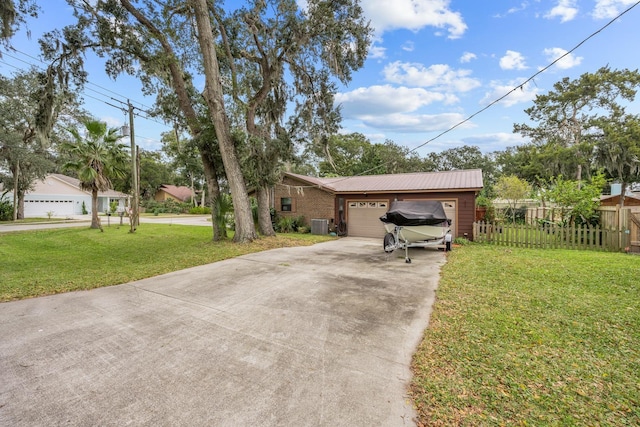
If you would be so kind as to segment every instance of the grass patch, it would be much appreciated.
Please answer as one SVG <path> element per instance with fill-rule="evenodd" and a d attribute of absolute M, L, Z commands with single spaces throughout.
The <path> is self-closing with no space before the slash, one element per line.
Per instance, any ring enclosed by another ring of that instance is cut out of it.
<path fill-rule="evenodd" d="M 15 221 L 11 220 L 12 221 L 0 221 L 0 224 L 5 225 L 19 225 L 23 224 L 42 223 L 51 223 L 66 222 L 70 222 L 74 221 L 64 218 L 43 218 L 31 217 L 29 218 L 19 219 Z"/>
<path fill-rule="evenodd" d="M 74 228 L 39 230 L 25 232 L 5 233 L 0 234 L 0 258 L 2 262 L 0 273 L 0 301 L 6 301 L 120 284 L 182 269 L 214 262 L 250 253 L 281 247 L 308 245 L 333 239 L 327 236 L 292 234 L 260 239 L 250 244 L 235 244 L 229 241 L 211 242 L 212 228 L 190 226 L 159 224 L 144 224 L 133 234 L 129 234 L 129 227 L 104 227 L 104 232 L 85 228 Z"/>
<path fill-rule="evenodd" d="M 638 258 L 621 254 L 564 250 L 507 249 L 500 247 L 475 244 L 452 251 L 443 269 L 435 306 L 423 341 L 414 357 L 412 392 L 422 425 L 597 425 L 620 426 L 640 425 L 640 290 Z"/>

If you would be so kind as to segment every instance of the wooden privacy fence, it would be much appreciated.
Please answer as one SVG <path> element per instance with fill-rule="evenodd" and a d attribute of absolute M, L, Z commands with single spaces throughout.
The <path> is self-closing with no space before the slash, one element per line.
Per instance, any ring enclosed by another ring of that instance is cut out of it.
<path fill-rule="evenodd" d="M 609 229 L 587 226 L 562 226 L 552 223 L 540 225 L 534 224 L 500 224 L 480 222 L 475 222 L 473 228 L 473 237 L 474 241 L 506 246 L 529 248 L 554 249 L 572 249 L 610 251 L 623 251 L 630 247 L 630 231 L 626 229 Z"/>
<path fill-rule="evenodd" d="M 630 216 L 630 228 L 629 226 L 630 234 L 630 241 L 629 252 L 636 253 L 640 253 L 640 209 L 636 212 L 632 212 Z"/>

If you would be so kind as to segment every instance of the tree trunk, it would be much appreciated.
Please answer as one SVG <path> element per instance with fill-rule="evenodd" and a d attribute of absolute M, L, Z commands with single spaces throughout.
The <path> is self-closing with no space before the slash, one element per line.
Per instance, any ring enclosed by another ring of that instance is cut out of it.
<path fill-rule="evenodd" d="M 256 189 L 258 205 L 258 222 L 260 233 L 265 236 L 275 236 L 275 232 L 272 225 L 271 218 L 269 200 L 269 186 L 261 186 Z"/>
<path fill-rule="evenodd" d="M 577 165 L 577 170 L 576 179 L 578 183 L 578 190 L 580 190 L 582 185 L 582 181 L 581 183 L 582 177 L 582 165 L 580 164 Z"/>
<path fill-rule="evenodd" d="M 215 201 L 220 195 L 220 190 L 214 165 L 204 151 L 205 150 L 200 148 L 201 158 L 203 165 L 208 192 L 206 196 L 207 204 L 211 209 L 211 213 L 213 232 L 213 241 L 218 241 L 227 238 L 227 232 L 225 227 L 223 230 L 215 219 Z"/>
<path fill-rule="evenodd" d="M 184 114 L 191 133 L 192 137 L 197 137 L 202 131 L 198 116 L 193 106 L 189 93 L 193 88 L 192 84 L 188 83 L 185 79 L 186 72 L 178 66 L 180 62 L 174 52 L 171 45 L 167 40 L 165 36 L 158 28 L 127 0 L 119 0 L 123 7 L 132 14 L 141 25 L 148 29 L 151 33 L 160 43 L 164 51 L 171 59 L 168 63 L 168 68 L 171 75 L 171 83 L 176 94 L 180 108 Z M 210 194 L 209 193 L 211 204 L 219 194 L 217 179 L 214 165 L 203 160 L 211 154 L 209 148 L 202 146 L 199 149 L 204 165 L 206 179 Z M 214 240 L 219 233 L 215 231 L 215 221 L 212 225 L 214 232 Z M 145 61 L 140 56 L 139 61 Z M 208 163 L 210 168 L 206 168 Z"/>
<path fill-rule="evenodd" d="M 205 89 L 203 94 L 209 108 L 211 117 L 214 124 L 220 150 L 233 201 L 236 231 L 234 238 L 234 242 L 249 242 L 255 240 L 257 236 L 253 222 L 250 204 L 241 168 L 230 136 L 228 119 L 224 107 L 224 100 L 218 63 L 213 36 L 213 31 L 208 12 L 207 0 L 193 0 L 198 36 L 198 41 L 203 58 L 205 74 Z"/>
<path fill-rule="evenodd" d="M 16 221 L 19 217 L 19 212 L 18 205 L 19 197 L 18 197 L 19 179 L 20 163 L 18 159 L 16 162 L 15 168 L 13 168 L 13 177 L 14 181 L 13 188 L 13 221 Z"/>
<path fill-rule="evenodd" d="M 101 228 L 98 215 L 98 191 L 96 188 L 92 189 L 92 217 L 90 229 L 99 229 Z"/>
<path fill-rule="evenodd" d="M 17 206 L 16 212 L 17 218 L 18 219 L 24 219 L 24 191 L 18 191 Z"/>

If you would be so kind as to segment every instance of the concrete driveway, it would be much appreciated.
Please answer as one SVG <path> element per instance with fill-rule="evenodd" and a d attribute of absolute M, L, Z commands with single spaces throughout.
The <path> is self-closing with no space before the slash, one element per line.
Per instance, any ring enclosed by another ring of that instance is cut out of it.
<path fill-rule="evenodd" d="M 132 425 L 177 426 L 414 426 L 414 411 L 407 395 L 411 356 L 426 327 L 445 254 L 433 249 L 410 249 L 411 264 L 404 263 L 404 251 L 386 255 L 379 240 L 347 238 L 307 247 L 277 249 L 113 287 L 0 304 L 0 426 L 115 426 Z"/>

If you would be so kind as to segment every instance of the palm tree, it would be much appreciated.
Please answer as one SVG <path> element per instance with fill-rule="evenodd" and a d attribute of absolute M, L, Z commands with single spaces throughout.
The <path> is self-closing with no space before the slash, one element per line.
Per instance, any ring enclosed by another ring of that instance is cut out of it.
<path fill-rule="evenodd" d="M 106 123 L 95 120 L 88 120 L 83 123 L 85 128 L 84 136 L 76 129 L 69 129 L 74 141 L 63 144 L 63 150 L 67 152 L 71 160 L 64 165 L 65 169 L 74 170 L 77 174 L 82 190 L 91 191 L 92 199 L 92 215 L 91 228 L 101 228 L 98 216 L 98 192 L 108 190 L 112 188 L 111 178 L 118 178 L 125 175 L 128 157 L 125 151 L 126 145 L 117 143 L 120 138 L 117 128 L 108 129 Z"/>

